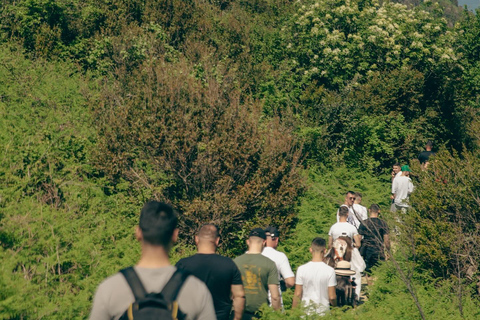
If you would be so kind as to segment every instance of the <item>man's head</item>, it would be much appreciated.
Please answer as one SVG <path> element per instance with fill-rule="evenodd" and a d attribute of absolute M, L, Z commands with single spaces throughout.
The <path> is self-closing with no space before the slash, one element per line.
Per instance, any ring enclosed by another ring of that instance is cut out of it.
<path fill-rule="evenodd" d="M 323 238 L 317 237 L 315 238 L 314 238 L 309 249 L 312 254 L 319 254 L 323 255 L 325 253 L 326 247 L 326 242 Z"/>
<path fill-rule="evenodd" d="M 277 248 L 279 241 L 279 232 L 277 228 L 273 226 L 269 226 L 263 231 L 265 231 L 266 237 L 266 245 L 267 247 L 271 247 L 275 249 Z"/>
<path fill-rule="evenodd" d="M 349 214 L 349 210 L 348 207 L 344 206 L 341 206 L 338 211 L 339 218 L 342 220 L 346 220 Z"/>
<path fill-rule="evenodd" d="M 392 168 L 393 172 L 396 174 L 401 171 L 401 165 L 399 163 L 395 163 Z"/>
<path fill-rule="evenodd" d="M 214 248 L 218 247 L 218 246 L 220 239 L 220 235 L 217 227 L 213 224 L 206 224 L 202 226 L 201 226 L 198 231 L 196 237 L 195 235 L 195 240 L 197 247 L 200 246 L 206 246 Z"/>
<path fill-rule="evenodd" d="M 369 209 L 370 217 L 378 217 L 380 213 L 380 208 L 378 204 L 374 204 L 370 205 Z"/>
<path fill-rule="evenodd" d="M 178 220 L 177 213 L 170 205 L 156 201 L 148 201 L 143 207 L 141 211 L 138 228 L 137 229 L 137 239 L 147 244 L 168 248 L 172 242 L 176 241 L 178 234 L 177 224 Z"/>
<path fill-rule="evenodd" d="M 249 249 L 249 251 L 254 252 L 260 252 L 262 251 L 266 241 L 266 237 L 265 232 L 263 229 L 259 228 L 255 228 L 250 232 L 249 237 L 247 240 L 247 245 Z"/>
<path fill-rule="evenodd" d="M 345 198 L 345 202 L 344 204 L 348 206 L 352 206 L 354 204 L 355 198 L 355 192 L 352 191 L 348 191 L 346 194 Z"/>
<path fill-rule="evenodd" d="M 427 143 L 425 149 L 426 147 L 426 151 L 431 151 L 433 146 L 433 143 L 430 139 Z"/>
<path fill-rule="evenodd" d="M 355 195 L 355 199 L 354 203 L 359 204 L 361 204 L 362 198 L 362 194 L 360 192 L 356 192 Z"/>

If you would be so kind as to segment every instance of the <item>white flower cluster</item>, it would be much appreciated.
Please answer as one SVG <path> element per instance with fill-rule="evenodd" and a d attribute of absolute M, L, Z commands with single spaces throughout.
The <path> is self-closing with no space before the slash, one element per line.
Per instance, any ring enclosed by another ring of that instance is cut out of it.
<path fill-rule="evenodd" d="M 294 37 L 289 39 L 287 48 L 291 49 L 294 43 L 295 53 L 302 52 L 306 58 L 298 61 L 308 61 L 303 70 L 308 75 L 320 74 L 323 76 L 339 74 L 354 74 L 360 72 L 364 74 L 392 68 L 410 65 L 416 66 L 437 64 L 457 60 L 452 45 L 455 36 L 446 29 L 446 21 L 426 11 L 408 7 L 404 4 L 385 2 L 380 6 L 375 0 L 373 5 L 368 5 L 360 10 L 356 1 L 346 0 L 342 2 L 335 0 L 319 0 L 310 5 L 302 5 L 291 27 L 291 33 Z"/>

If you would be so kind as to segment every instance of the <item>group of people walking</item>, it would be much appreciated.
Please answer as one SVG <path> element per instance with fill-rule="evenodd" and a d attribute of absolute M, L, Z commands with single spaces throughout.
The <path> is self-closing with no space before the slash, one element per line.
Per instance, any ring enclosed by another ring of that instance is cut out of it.
<path fill-rule="evenodd" d="M 303 303 L 308 313 L 321 315 L 327 313 L 330 307 L 337 305 L 337 279 L 347 278 L 346 286 L 351 284 L 350 276 L 357 276 L 360 284 L 360 272 L 354 268 L 362 265 L 362 258 L 358 248 L 366 247 L 363 251 L 368 271 L 383 255 L 383 249 L 389 246 L 387 225 L 377 217 L 380 211 L 377 205 L 369 206 L 370 218 L 366 217 L 366 208 L 360 205 L 362 195 L 348 191 L 344 204 L 338 209 L 338 222 L 330 229 L 328 242 L 324 239 L 317 237 L 310 244 L 311 261 L 299 267 L 295 276 L 286 255 L 278 250 L 279 232 L 276 227 L 256 228 L 251 230 L 246 241 L 248 251 L 233 260 L 216 254 L 220 239 L 219 230 L 214 224 L 206 224 L 200 227 L 195 236 L 197 251 L 195 255 L 179 260 L 175 267 L 170 264 L 169 251 L 178 236 L 177 224 L 178 220 L 175 210 L 169 205 L 155 201 L 147 202 L 141 210 L 139 223 L 135 232 L 142 249 L 141 258 L 135 266 L 125 269 L 103 281 L 96 291 L 90 316 L 91 320 L 124 319 L 141 319 L 140 314 L 166 312 L 172 319 L 225 320 L 247 320 L 254 319 L 261 306 L 267 302 L 275 310 L 283 310 L 282 291 L 294 287 L 293 309 Z"/>

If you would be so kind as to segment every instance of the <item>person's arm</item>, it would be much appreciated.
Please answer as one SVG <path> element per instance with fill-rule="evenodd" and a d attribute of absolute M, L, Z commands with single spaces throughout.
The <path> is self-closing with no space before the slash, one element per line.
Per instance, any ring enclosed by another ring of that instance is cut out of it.
<path fill-rule="evenodd" d="M 410 195 L 414 190 L 414 186 L 412 182 L 411 181 L 410 179 L 408 186 L 408 195 Z"/>
<path fill-rule="evenodd" d="M 387 250 L 390 250 L 390 245 L 389 234 L 384 234 L 383 238 L 384 240 L 384 245 Z"/>
<path fill-rule="evenodd" d="M 354 240 L 355 246 L 356 248 L 360 248 L 361 244 L 361 242 L 362 236 L 360 234 L 356 234 L 355 236 L 354 234 Z"/>
<path fill-rule="evenodd" d="M 99 286 L 93 300 L 92 310 L 91 311 L 89 319 L 92 320 L 109 320 L 110 316 L 107 309 L 106 308 L 107 305 L 103 298 L 103 296 L 107 294 L 104 290 L 102 286 Z"/>
<path fill-rule="evenodd" d="M 334 286 L 329 286 L 328 288 L 328 292 L 330 305 L 335 307 L 337 303 L 336 291 L 336 287 Z"/>
<path fill-rule="evenodd" d="M 196 315 L 195 320 L 207 320 L 216 319 L 216 315 L 214 307 L 213 299 L 209 290 L 205 284 L 200 280 L 192 276 L 197 282 L 197 287 L 194 293 L 201 297 L 198 305 L 199 309 Z M 189 281 L 188 277 L 186 281 Z"/>
<path fill-rule="evenodd" d="M 271 260 L 267 258 L 264 258 L 269 261 L 269 268 L 267 281 L 268 285 L 268 290 L 270 291 L 271 299 L 271 304 L 275 311 L 281 309 L 281 303 L 279 283 L 279 273 L 277 269 L 276 264 Z"/>
<path fill-rule="evenodd" d="M 286 287 L 289 288 L 293 287 L 295 284 L 295 277 L 292 277 L 284 279 Z"/>
<path fill-rule="evenodd" d="M 292 309 L 297 307 L 300 303 L 303 295 L 303 285 L 296 284 L 292 303 Z"/>
<path fill-rule="evenodd" d="M 271 295 L 271 303 L 274 310 L 280 310 L 281 308 L 280 294 L 279 285 L 275 284 L 269 284 L 268 287 L 269 290 Z"/>
<path fill-rule="evenodd" d="M 295 276 L 292 270 L 287 256 L 283 255 L 278 271 L 280 276 L 283 277 L 285 284 L 286 288 L 290 288 L 294 286 L 295 284 Z"/>
<path fill-rule="evenodd" d="M 357 233 L 357 234 L 353 236 L 353 241 L 355 244 L 355 248 L 359 249 L 362 244 L 362 236 Z"/>
<path fill-rule="evenodd" d="M 231 288 L 233 304 L 234 312 L 234 320 L 240 320 L 242 319 L 245 303 L 245 294 L 243 285 L 232 285 Z"/>
<path fill-rule="evenodd" d="M 328 242 L 328 248 L 332 248 L 333 240 L 332 236 L 330 234 Z"/>
<path fill-rule="evenodd" d="M 395 195 L 397 190 L 397 181 L 395 180 L 394 179 L 392 183 L 392 187 L 391 194 L 392 192 L 391 199 L 395 199 Z"/>

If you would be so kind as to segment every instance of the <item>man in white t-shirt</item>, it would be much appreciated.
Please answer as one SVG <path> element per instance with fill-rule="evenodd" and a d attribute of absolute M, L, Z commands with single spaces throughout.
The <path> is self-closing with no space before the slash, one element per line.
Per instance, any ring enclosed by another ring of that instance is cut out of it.
<path fill-rule="evenodd" d="M 347 207 L 341 206 L 338 211 L 339 218 L 339 222 L 335 223 L 330 229 L 328 235 L 329 233 L 329 240 L 328 245 L 330 249 L 334 241 L 340 236 L 346 236 L 351 238 L 357 248 L 359 248 L 361 243 L 361 237 L 358 233 L 357 228 L 351 224 L 347 222 L 348 214 L 349 216 L 349 211 Z"/>
<path fill-rule="evenodd" d="M 366 207 L 362 205 L 361 204 L 362 199 L 362 195 L 360 192 L 356 192 L 355 195 L 355 201 L 352 207 L 354 212 L 355 216 L 360 219 L 360 222 L 364 220 L 368 219 L 368 211 Z M 361 226 L 360 225 L 356 225 L 357 229 Z"/>
<path fill-rule="evenodd" d="M 318 237 L 313 240 L 309 249 L 312 255 L 312 260 L 298 268 L 294 295 L 292 304 L 292 308 L 297 307 L 301 302 L 305 305 L 307 314 L 311 315 L 315 314 L 324 315 L 329 312 L 329 305 L 336 306 L 336 292 L 335 287 L 337 284 L 335 270 L 323 262 L 324 256 L 326 249 L 326 243 L 324 239 Z"/>
<path fill-rule="evenodd" d="M 405 212 L 409 206 L 408 201 L 409 196 L 413 191 L 414 187 L 412 182 L 409 177 L 410 169 L 408 165 L 404 165 L 402 168 L 402 176 L 397 177 L 393 180 L 392 189 L 392 197 L 394 200 L 395 207 L 392 211 L 394 212 L 398 210 Z"/>
<path fill-rule="evenodd" d="M 267 257 L 273 261 L 276 265 L 278 272 L 280 283 L 279 290 L 280 288 L 280 298 L 281 294 L 282 281 L 284 281 L 284 289 L 293 287 L 295 283 L 295 278 L 287 257 L 283 252 L 276 250 L 279 242 L 279 232 L 277 228 L 272 226 L 270 226 L 265 229 L 266 239 L 266 245 L 262 251 L 262 255 Z M 282 308 L 283 306 L 283 300 L 281 299 Z M 269 302 L 270 300 L 270 291 L 269 293 Z"/>

